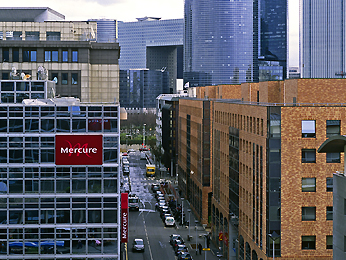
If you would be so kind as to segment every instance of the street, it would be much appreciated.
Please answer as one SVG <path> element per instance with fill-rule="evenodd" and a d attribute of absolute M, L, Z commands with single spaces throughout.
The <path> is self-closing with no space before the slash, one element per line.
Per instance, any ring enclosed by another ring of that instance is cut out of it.
<path fill-rule="evenodd" d="M 188 226 L 165 227 L 165 226 L 159 215 L 155 210 L 155 206 L 156 200 L 150 186 L 154 183 L 160 183 L 162 180 L 150 177 L 150 178 L 145 177 L 145 168 L 146 160 L 141 160 L 139 151 L 129 153 L 130 171 L 129 179 L 131 186 L 131 193 L 137 195 L 142 203 L 139 211 L 129 211 L 129 241 L 127 247 L 128 260 L 176 260 L 177 258 L 169 241 L 170 234 L 179 234 L 184 238 L 185 242 L 188 247 L 193 259 L 197 260 L 202 259 L 220 259 L 211 251 L 204 251 L 201 255 L 196 255 L 195 247 L 196 243 L 196 235 L 195 222 L 193 214 L 189 215 L 187 202 L 184 206 L 185 213 L 186 218 L 190 218 L 191 225 L 189 230 Z M 136 238 L 140 238 L 144 240 L 145 252 L 132 252 L 132 241 Z M 201 225 L 197 225 L 197 243 L 205 244 L 203 235 L 207 233 Z M 192 238 L 189 242 L 187 240 L 189 233 Z M 207 257 L 203 254 L 207 252 Z"/>

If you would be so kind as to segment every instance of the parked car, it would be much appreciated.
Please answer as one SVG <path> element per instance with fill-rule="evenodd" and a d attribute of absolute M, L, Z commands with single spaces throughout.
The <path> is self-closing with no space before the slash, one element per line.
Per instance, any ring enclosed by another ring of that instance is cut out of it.
<path fill-rule="evenodd" d="M 176 248 L 180 245 L 184 245 L 184 241 L 176 239 L 175 241 L 174 239 L 173 246 L 174 252 Z"/>
<path fill-rule="evenodd" d="M 172 247 L 175 240 L 180 240 L 184 242 L 183 238 L 178 234 L 171 234 L 170 237 L 170 245 L 171 243 Z"/>
<path fill-rule="evenodd" d="M 193 260 L 193 259 L 190 253 L 189 252 L 185 252 L 183 251 L 179 253 L 178 254 L 177 259 L 180 260 Z"/>
<path fill-rule="evenodd" d="M 168 227 L 174 227 L 175 225 L 175 221 L 173 217 L 166 217 L 165 220 L 165 226 Z"/>
<path fill-rule="evenodd" d="M 185 246 L 187 245 L 181 244 L 179 245 L 175 248 L 175 254 L 177 255 L 181 252 L 188 252 L 188 248 Z"/>
<path fill-rule="evenodd" d="M 132 251 L 136 252 L 140 251 L 138 252 L 144 252 L 145 248 L 143 239 L 137 238 L 133 240 L 132 249 Z"/>

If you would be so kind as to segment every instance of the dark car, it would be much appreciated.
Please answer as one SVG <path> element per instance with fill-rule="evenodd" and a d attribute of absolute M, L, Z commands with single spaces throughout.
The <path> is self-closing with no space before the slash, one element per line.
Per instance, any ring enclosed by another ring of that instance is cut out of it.
<path fill-rule="evenodd" d="M 179 253 L 178 254 L 177 259 L 180 260 L 193 260 L 193 259 L 190 253 L 189 252 L 185 252 L 183 251 Z"/>
<path fill-rule="evenodd" d="M 181 244 L 179 245 L 175 248 L 175 254 L 177 255 L 181 252 L 188 252 L 188 248 L 185 246 L 187 245 Z"/>
<path fill-rule="evenodd" d="M 170 245 L 171 243 L 172 247 L 175 240 L 180 240 L 184 242 L 184 241 L 180 235 L 178 234 L 171 234 L 170 237 Z"/>
<path fill-rule="evenodd" d="M 176 250 L 176 248 L 180 245 L 184 245 L 184 241 L 176 239 L 177 240 L 174 240 L 172 245 L 174 250 Z"/>

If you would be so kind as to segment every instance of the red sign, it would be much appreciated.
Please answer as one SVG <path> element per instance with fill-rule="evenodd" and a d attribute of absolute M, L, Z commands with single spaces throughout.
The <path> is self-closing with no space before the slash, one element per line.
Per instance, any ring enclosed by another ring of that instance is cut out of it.
<path fill-rule="evenodd" d="M 74 135 L 55 135 L 55 165 L 102 165 L 103 161 L 103 135 Z"/>
<path fill-rule="evenodd" d="M 121 193 L 121 243 L 127 243 L 128 241 L 128 193 Z"/>

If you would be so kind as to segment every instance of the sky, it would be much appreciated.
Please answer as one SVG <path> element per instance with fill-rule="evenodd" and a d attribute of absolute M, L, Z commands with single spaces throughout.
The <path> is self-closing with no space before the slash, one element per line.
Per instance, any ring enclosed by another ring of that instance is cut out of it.
<path fill-rule="evenodd" d="M 85 21 L 89 19 L 101 19 L 99 18 L 113 19 L 126 22 L 137 21 L 136 18 L 148 16 L 149 17 L 160 17 L 163 19 L 178 19 L 183 18 L 184 0 L 43 0 L 17 0 L 13 3 L 10 1 L 6 1 L 2 0 L 1 7 L 48 7 L 64 15 L 66 21 Z M 289 18 L 289 66 L 298 66 L 299 44 L 299 0 L 288 0 L 289 4 L 289 14 L 291 14 Z"/>

